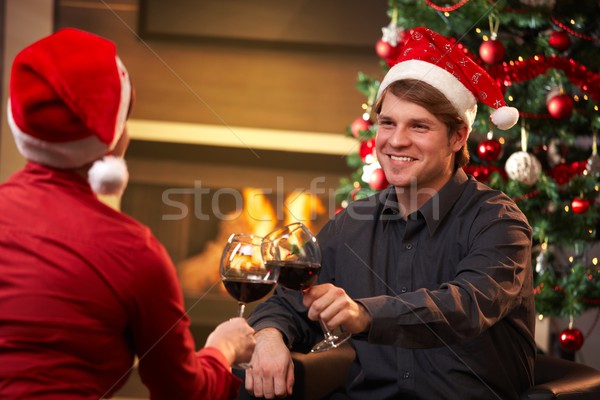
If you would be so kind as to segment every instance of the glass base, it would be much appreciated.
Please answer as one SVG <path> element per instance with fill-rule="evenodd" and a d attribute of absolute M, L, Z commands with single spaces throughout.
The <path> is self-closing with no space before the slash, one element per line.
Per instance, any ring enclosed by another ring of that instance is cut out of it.
<path fill-rule="evenodd" d="M 239 363 L 241 364 L 236 364 L 232 366 L 232 368 L 237 369 L 248 369 L 252 368 L 252 365 L 249 363 Z"/>
<path fill-rule="evenodd" d="M 341 332 L 338 334 L 330 334 L 326 336 L 326 338 L 314 345 L 310 352 L 315 353 L 327 351 L 338 347 L 349 339 L 352 335 L 348 332 Z"/>

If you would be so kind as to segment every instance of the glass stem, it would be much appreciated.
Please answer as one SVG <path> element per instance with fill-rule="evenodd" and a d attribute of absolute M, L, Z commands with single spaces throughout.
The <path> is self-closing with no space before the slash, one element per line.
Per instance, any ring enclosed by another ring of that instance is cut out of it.
<path fill-rule="evenodd" d="M 246 305 L 245 303 L 241 302 L 239 302 L 238 305 L 238 317 L 244 318 L 243 317 Z"/>
<path fill-rule="evenodd" d="M 328 327 L 327 327 L 323 321 L 324 320 L 319 319 L 320 324 L 324 333 L 325 339 L 326 341 L 331 342 L 333 339 L 332 333 L 331 332 Z"/>

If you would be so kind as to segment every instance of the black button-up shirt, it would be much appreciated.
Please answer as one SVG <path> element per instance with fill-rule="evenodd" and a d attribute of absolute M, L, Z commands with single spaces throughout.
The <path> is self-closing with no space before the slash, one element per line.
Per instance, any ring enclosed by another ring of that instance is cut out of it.
<path fill-rule="evenodd" d="M 523 214 L 509 197 L 467 177 L 460 168 L 437 195 L 404 220 L 398 207 L 394 189 L 390 188 L 370 198 L 354 202 L 319 231 L 318 240 L 322 249 L 322 269 L 319 280 L 344 288 L 348 295 L 365 306 L 373 318 L 369 331 L 355 336 L 350 341 L 358 354 L 349 375 L 347 394 L 351 399 L 515 399 L 533 383 L 533 365 L 535 353 L 534 330 L 535 319 L 531 267 L 531 230 Z M 298 292 L 278 289 L 275 295 L 257 308 L 249 320 L 256 330 L 271 326 L 280 329 L 291 347 L 305 349 L 318 339 L 319 326 L 307 320 Z"/>

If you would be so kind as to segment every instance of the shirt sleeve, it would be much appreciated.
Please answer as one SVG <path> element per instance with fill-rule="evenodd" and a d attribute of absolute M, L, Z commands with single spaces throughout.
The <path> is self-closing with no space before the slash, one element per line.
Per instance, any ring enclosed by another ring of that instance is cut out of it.
<path fill-rule="evenodd" d="M 134 269 L 131 292 L 133 295 L 130 328 L 134 350 L 139 359 L 139 372 L 142 382 L 148 387 L 151 400 L 181 399 L 235 399 L 241 383 L 240 379 L 233 375 L 223 354 L 217 348 L 204 348 L 196 352 L 194 342 L 189 329 L 190 322 L 183 306 L 183 300 L 175 269 L 163 247 L 152 236 L 147 249 L 132 252 L 132 258 L 140 268 Z"/>
<path fill-rule="evenodd" d="M 523 285 L 531 283 L 531 229 L 524 219 L 501 215 L 488 218 L 484 215 L 470 226 L 467 255 L 455 266 L 446 266 L 457 270 L 453 279 L 444 283 L 434 290 L 423 288 L 396 296 L 381 296 L 357 300 L 366 307 L 373 319 L 368 335 L 368 342 L 412 348 L 426 348 L 452 344 L 478 336 L 521 305 L 524 293 L 530 293 L 530 290 L 523 290 Z"/>

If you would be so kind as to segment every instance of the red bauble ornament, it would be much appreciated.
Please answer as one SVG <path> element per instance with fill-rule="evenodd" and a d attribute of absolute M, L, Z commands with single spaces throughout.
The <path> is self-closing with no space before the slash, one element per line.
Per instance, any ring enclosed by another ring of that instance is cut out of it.
<path fill-rule="evenodd" d="M 480 56 L 483 61 L 489 64 L 496 64 L 500 62 L 504 58 L 505 52 L 505 48 L 503 44 L 498 40 L 489 40 L 482 43 L 479 49 Z"/>
<path fill-rule="evenodd" d="M 584 214 L 588 211 L 590 207 L 590 202 L 586 199 L 576 198 L 574 199 L 573 199 L 571 203 L 571 207 L 572 211 L 576 214 Z"/>
<path fill-rule="evenodd" d="M 366 120 L 361 117 L 359 117 L 354 120 L 351 125 L 351 131 L 354 137 L 358 139 L 360 131 L 364 131 L 369 130 L 372 124 L 371 121 Z"/>
<path fill-rule="evenodd" d="M 388 42 L 383 41 L 381 38 L 376 44 L 375 49 L 376 53 L 381 59 L 385 60 L 388 65 L 390 66 L 394 65 L 398 56 L 400 52 L 400 44 L 393 46 Z"/>
<path fill-rule="evenodd" d="M 570 117 L 572 113 L 573 109 L 573 102 L 570 96 L 563 93 L 564 94 L 559 94 L 551 98 L 547 103 L 547 107 L 549 112 L 551 116 L 557 119 L 564 119 Z"/>
<path fill-rule="evenodd" d="M 565 163 L 561 163 L 553 167 L 548 173 L 559 185 L 563 185 L 568 183 L 576 174 L 571 166 Z"/>
<path fill-rule="evenodd" d="M 374 170 L 369 179 L 369 185 L 372 189 L 377 191 L 385 189 L 389 184 L 382 169 L 378 168 Z"/>
<path fill-rule="evenodd" d="M 496 160 L 501 157 L 502 151 L 502 146 L 499 141 L 493 139 L 489 139 L 483 141 L 479 144 L 477 149 L 479 157 L 483 160 L 488 161 L 492 161 Z"/>
<path fill-rule="evenodd" d="M 470 164 L 462 168 L 466 173 L 473 176 L 477 180 L 483 183 L 487 183 L 494 172 L 496 172 L 500 174 L 504 180 L 509 179 L 504 169 L 494 165 L 472 165 Z"/>
<path fill-rule="evenodd" d="M 568 49 L 571 44 L 571 40 L 569 34 L 565 31 L 555 31 L 549 36 L 548 43 L 554 48 L 560 51 L 564 51 Z"/>
<path fill-rule="evenodd" d="M 376 139 L 372 138 L 362 142 L 359 149 L 359 154 L 360 158 L 364 163 L 368 156 L 372 156 L 375 151 L 375 140 Z"/>
<path fill-rule="evenodd" d="M 562 349 L 569 352 L 574 352 L 579 350 L 583 345 L 584 341 L 584 337 L 582 333 L 579 329 L 574 328 L 570 328 L 565 330 L 560 334 L 559 339 L 559 344 Z"/>
<path fill-rule="evenodd" d="M 375 49 L 376 53 L 380 58 L 385 59 L 389 58 L 394 53 L 395 49 L 390 43 L 386 42 L 381 39 L 379 39 L 375 45 Z"/>

